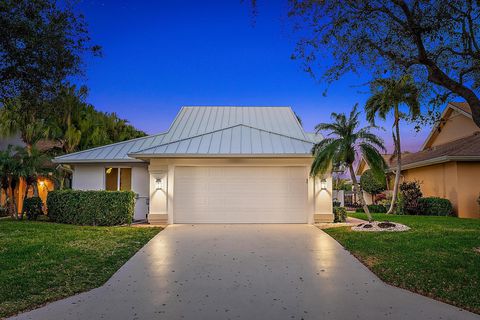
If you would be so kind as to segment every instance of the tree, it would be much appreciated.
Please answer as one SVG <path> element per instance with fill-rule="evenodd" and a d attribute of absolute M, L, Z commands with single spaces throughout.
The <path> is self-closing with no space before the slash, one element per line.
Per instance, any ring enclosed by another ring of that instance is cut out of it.
<path fill-rule="evenodd" d="M 307 0 L 291 0 L 292 6 L 290 16 L 298 18 L 297 29 L 305 32 L 299 41 L 294 57 L 303 59 L 307 72 L 315 73 L 315 62 L 319 63 L 327 80 L 332 81 L 351 71 L 356 72 L 363 67 L 373 71 L 374 78 L 386 73 L 397 74 L 413 73 L 422 86 L 428 89 L 436 89 L 434 102 L 443 103 L 452 96 L 462 97 L 469 103 L 475 123 L 480 127 L 480 98 L 476 92 L 480 86 L 480 47 L 478 34 L 480 30 L 480 2 L 471 0 L 438 0 L 434 1 L 376 0 L 366 1 L 346 0 L 342 1 L 332 0 L 317 1 Z M 326 52 L 333 57 L 334 64 L 331 66 L 331 59 L 316 58 Z"/>
<path fill-rule="evenodd" d="M 360 185 L 362 189 L 370 194 L 374 197 L 378 194 L 379 194 L 386 190 L 386 182 L 385 175 L 383 178 L 376 175 L 369 169 L 364 172 L 360 178 Z"/>
<path fill-rule="evenodd" d="M 38 177 L 41 175 L 46 173 L 47 171 L 45 167 L 46 163 L 50 160 L 48 156 L 40 151 L 35 146 L 29 150 L 26 148 L 16 148 L 16 155 L 15 155 L 19 165 L 18 174 L 19 177 L 24 179 L 26 186 L 24 193 L 23 200 L 24 204 L 28 196 L 28 193 L 31 187 L 32 188 L 34 197 L 38 197 Z M 25 206 L 23 206 L 22 217 L 25 210 Z"/>
<path fill-rule="evenodd" d="M 91 46 L 86 24 L 83 15 L 75 13 L 70 3 L 62 4 L 54 0 L 5 0 L 0 3 L 0 54 L 2 61 L 0 65 L 0 101 L 21 97 L 31 103 L 27 108 L 41 107 L 35 102 L 47 100 L 56 95 L 59 86 L 67 77 L 82 74 L 82 58 L 86 52 L 100 53 L 100 46 Z"/>
<path fill-rule="evenodd" d="M 392 78 L 374 80 L 371 84 L 372 95 L 366 102 L 365 108 L 367 120 L 374 125 L 377 114 L 384 121 L 388 113 L 393 112 L 394 117 L 393 130 L 392 134 L 394 143 L 394 157 L 396 157 L 396 168 L 394 186 L 392 199 L 390 207 L 387 213 L 393 213 L 396 205 L 401 173 L 401 149 L 400 126 L 400 119 L 406 118 L 406 114 L 400 111 L 400 106 L 405 105 L 407 109 L 410 118 L 414 119 L 420 114 L 419 91 L 415 84 L 410 76 L 405 75 L 398 79 Z"/>
<path fill-rule="evenodd" d="M 9 212 L 12 217 L 19 218 L 18 213 L 18 208 L 15 195 L 15 190 L 18 184 L 19 180 L 19 175 L 20 167 L 18 159 L 15 159 L 15 152 L 13 147 L 9 145 L 6 150 L 0 151 L 0 178 L 1 186 L 4 191 L 6 196 L 6 200 Z"/>
<path fill-rule="evenodd" d="M 348 117 L 344 113 L 331 113 L 332 123 L 320 123 L 315 128 L 317 133 L 320 131 L 328 131 L 326 138 L 315 144 L 312 150 L 314 158 L 311 168 L 310 175 L 315 176 L 321 174 L 325 174 L 331 167 L 333 163 L 344 165 L 349 170 L 355 191 L 366 214 L 370 222 L 373 220 L 364 199 L 362 191 L 358 184 L 353 165 L 359 153 L 361 154 L 375 174 L 382 174 L 386 166 L 385 161 L 377 149 L 385 150 L 382 139 L 370 132 L 373 126 L 369 126 L 359 129 L 359 112 L 357 112 L 357 105 L 355 105 Z"/>

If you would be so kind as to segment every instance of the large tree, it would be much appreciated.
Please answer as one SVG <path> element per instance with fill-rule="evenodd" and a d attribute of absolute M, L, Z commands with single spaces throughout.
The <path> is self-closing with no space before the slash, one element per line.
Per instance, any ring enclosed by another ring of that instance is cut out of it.
<path fill-rule="evenodd" d="M 402 167 L 401 162 L 402 151 L 401 147 L 400 126 L 400 120 L 407 118 L 414 119 L 420 114 L 419 91 L 412 78 L 408 75 L 404 75 L 398 79 L 392 78 L 377 79 L 371 82 L 371 89 L 372 95 L 367 101 L 365 106 L 366 118 L 371 124 L 375 124 L 375 119 L 378 115 L 384 121 L 389 113 L 393 113 L 394 122 L 392 127 L 393 129 L 392 133 L 394 145 L 394 156 L 396 160 L 395 180 L 392 199 L 390 207 L 387 213 L 393 213 L 396 205 Z M 405 105 L 406 113 L 399 108 Z"/>
<path fill-rule="evenodd" d="M 324 174 L 332 168 L 332 164 L 339 164 L 346 167 L 349 171 L 355 191 L 362 206 L 369 220 L 372 221 L 372 217 L 364 199 L 362 190 L 359 185 L 354 171 L 353 164 L 360 154 L 366 161 L 374 173 L 378 175 L 382 175 L 386 166 L 385 161 L 377 149 L 385 150 L 382 139 L 371 133 L 372 126 L 368 126 L 363 128 L 359 128 L 359 113 L 356 105 L 350 113 L 348 117 L 342 113 L 331 113 L 332 123 L 321 123 L 315 126 L 317 133 L 321 131 L 326 133 L 326 138 L 315 144 L 312 150 L 314 158 L 311 168 L 310 174 L 313 176 Z"/>
<path fill-rule="evenodd" d="M 398 74 L 413 73 L 416 80 L 421 81 L 430 92 L 435 91 L 436 102 L 443 102 L 452 96 L 463 97 L 470 105 L 475 123 L 480 127 L 480 99 L 478 93 L 480 85 L 480 2 L 472 0 L 383 0 L 360 1 L 354 0 L 290 0 L 292 9 L 289 14 L 298 18 L 296 27 L 303 31 L 295 56 L 304 59 L 306 70 L 315 73 L 318 66 L 323 70 L 326 79 L 332 81 L 351 71 L 372 70 L 374 78 L 385 73 Z M 323 54 L 333 57 L 333 65 L 330 59 L 316 58 Z"/>

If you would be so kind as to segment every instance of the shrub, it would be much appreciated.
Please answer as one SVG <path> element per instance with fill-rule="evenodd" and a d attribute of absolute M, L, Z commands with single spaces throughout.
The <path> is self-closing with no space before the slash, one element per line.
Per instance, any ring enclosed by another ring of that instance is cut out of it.
<path fill-rule="evenodd" d="M 5 207 L 0 207 L 0 217 L 8 216 L 8 209 Z"/>
<path fill-rule="evenodd" d="M 420 187 L 420 183 L 417 181 L 413 181 L 411 182 L 403 182 L 400 186 L 400 193 L 399 200 L 397 204 L 398 207 L 397 212 L 399 214 L 418 214 L 419 210 L 418 200 L 422 197 L 422 193 Z"/>
<path fill-rule="evenodd" d="M 333 202 L 333 207 L 340 207 L 341 206 L 341 202 L 336 199 L 334 199 Z"/>
<path fill-rule="evenodd" d="M 26 214 L 28 220 L 36 220 L 38 216 L 43 214 L 43 203 L 40 197 L 32 197 L 24 200 L 24 211 Z"/>
<path fill-rule="evenodd" d="M 343 207 L 335 207 L 333 208 L 334 218 L 334 223 L 345 222 L 347 217 L 347 212 L 345 208 Z"/>
<path fill-rule="evenodd" d="M 453 215 L 453 207 L 450 201 L 447 199 L 436 197 L 427 197 L 418 199 L 419 208 L 418 215 L 427 215 L 444 216 Z"/>
<path fill-rule="evenodd" d="M 386 213 L 387 211 L 387 207 L 383 205 L 377 204 L 370 204 L 372 205 L 367 205 L 368 208 L 371 213 Z M 356 209 L 356 212 L 360 213 L 364 213 L 364 209 L 361 207 Z"/>
<path fill-rule="evenodd" d="M 55 222 L 80 225 L 93 225 L 106 226 L 126 224 L 131 223 L 133 215 L 135 196 L 134 192 L 128 191 L 90 191 L 68 190 L 58 190 L 49 192 L 47 200 L 48 214 L 49 218 Z"/>

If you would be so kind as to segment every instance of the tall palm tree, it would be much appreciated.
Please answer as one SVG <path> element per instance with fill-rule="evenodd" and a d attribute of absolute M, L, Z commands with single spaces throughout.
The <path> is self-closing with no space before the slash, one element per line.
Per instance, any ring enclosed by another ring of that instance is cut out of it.
<path fill-rule="evenodd" d="M 354 170 L 353 165 L 359 154 L 360 153 L 369 165 L 373 172 L 380 176 L 384 174 L 386 164 L 378 149 L 385 150 L 383 140 L 370 131 L 375 126 L 369 126 L 359 129 L 359 112 L 357 112 L 357 105 L 355 105 L 348 117 L 343 113 L 331 113 L 332 123 L 320 123 L 315 128 L 317 133 L 320 131 L 328 131 L 325 139 L 314 145 L 312 152 L 314 159 L 311 168 L 310 175 L 315 176 L 321 174 L 325 174 L 331 167 L 333 163 L 342 165 L 348 168 L 355 190 L 362 206 L 369 220 L 372 221 L 372 217 L 364 199 L 362 190 L 360 188 Z"/>
<path fill-rule="evenodd" d="M 419 90 L 415 84 L 413 78 L 409 75 L 404 75 L 398 79 L 392 78 L 380 79 L 374 80 L 371 85 L 372 96 L 366 101 L 365 110 L 367 119 L 373 126 L 375 123 L 375 119 L 377 115 L 382 119 L 385 120 L 388 114 L 393 112 L 394 122 L 392 128 L 392 133 L 394 145 L 394 156 L 396 159 L 396 167 L 394 187 L 392 199 L 390 207 L 387 213 L 393 213 L 395 209 L 396 205 L 401 173 L 401 150 L 400 127 L 400 120 L 406 118 L 415 119 L 420 113 Z M 400 110 L 401 105 L 406 106 L 408 115 Z"/>

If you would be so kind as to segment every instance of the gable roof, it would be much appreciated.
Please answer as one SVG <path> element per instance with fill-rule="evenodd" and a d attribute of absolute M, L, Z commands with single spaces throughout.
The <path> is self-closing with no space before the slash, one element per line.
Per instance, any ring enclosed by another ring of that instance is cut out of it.
<path fill-rule="evenodd" d="M 425 150 L 430 146 L 433 139 L 437 136 L 441 129 L 445 125 L 445 121 L 449 118 L 453 111 L 456 111 L 465 116 L 472 119 L 472 113 L 469 104 L 465 102 L 449 102 L 442 113 L 439 121 L 436 122 L 429 134 L 422 145 L 421 150 Z"/>
<path fill-rule="evenodd" d="M 169 130 L 163 133 L 108 145 L 61 156 L 55 158 L 54 162 L 65 163 L 98 162 L 130 162 L 152 157 L 193 156 L 269 156 L 311 156 L 310 152 L 314 142 L 321 140 L 321 135 L 314 135 L 305 133 L 290 107 L 183 107 L 177 115 Z"/>
<path fill-rule="evenodd" d="M 408 154 L 402 157 L 402 170 L 451 161 L 480 161 L 480 132 L 477 132 L 467 137 L 462 138 L 424 150 L 414 153 Z M 392 161 L 391 168 L 395 167 L 397 161 Z"/>

